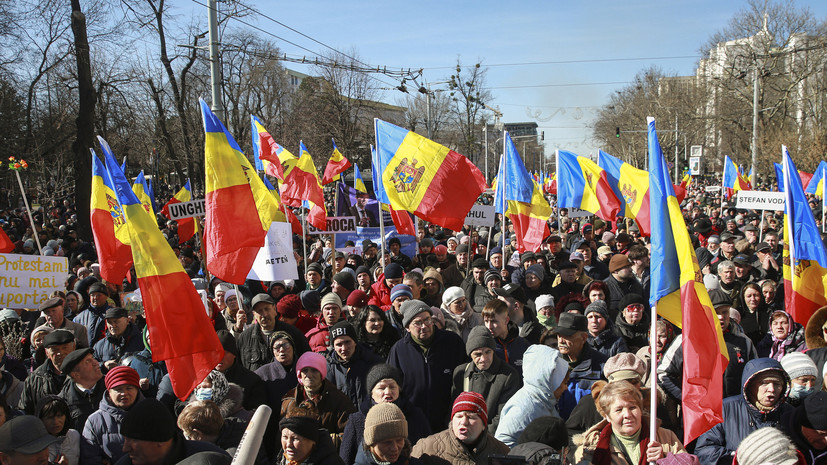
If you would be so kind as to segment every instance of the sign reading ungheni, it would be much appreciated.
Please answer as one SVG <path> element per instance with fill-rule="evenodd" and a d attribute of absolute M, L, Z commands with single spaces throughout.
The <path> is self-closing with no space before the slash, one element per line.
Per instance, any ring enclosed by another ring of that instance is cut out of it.
<path fill-rule="evenodd" d="M 65 289 L 65 282 L 68 271 L 67 258 L 63 257 L 31 255 L 0 254 L 0 307 L 13 308 L 37 308 L 39 304 L 48 299 L 51 293 L 58 290 Z"/>

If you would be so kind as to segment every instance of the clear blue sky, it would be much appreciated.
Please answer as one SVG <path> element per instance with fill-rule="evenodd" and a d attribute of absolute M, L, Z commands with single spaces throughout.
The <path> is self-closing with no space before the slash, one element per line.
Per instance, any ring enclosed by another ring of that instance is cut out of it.
<path fill-rule="evenodd" d="M 389 67 L 424 68 L 426 81 L 440 81 L 449 76 L 458 56 L 468 65 L 479 61 L 486 65 L 511 63 L 688 56 L 692 58 L 492 67 L 488 69 L 487 82 L 506 122 L 537 121 L 544 132 L 549 153 L 557 147 L 585 155 L 596 151 L 589 128 L 596 109 L 606 103 L 609 95 L 624 84 L 563 86 L 550 85 L 622 82 L 629 82 L 642 69 L 656 64 L 668 74 L 693 75 L 699 47 L 715 32 L 723 28 L 735 13 L 746 6 L 746 2 L 713 0 L 619 1 L 606 0 L 577 2 L 543 1 L 506 2 L 482 1 L 333 1 L 327 0 L 296 2 L 260 0 L 255 3 L 261 12 L 341 51 L 355 50 L 363 62 Z M 265 18 L 257 18 L 255 25 L 314 51 L 323 52 L 323 47 Z M 798 6 L 808 6 L 817 18 L 827 17 L 827 1 L 797 1 Z M 306 55 L 306 51 L 274 39 L 287 55 Z M 397 90 L 385 93 L 384 100 L 394 104 L 402 94 Z M 302 72 L 301 65 L 285 64 Z M 549 86 L 506 89 L 513 86 Z"/>

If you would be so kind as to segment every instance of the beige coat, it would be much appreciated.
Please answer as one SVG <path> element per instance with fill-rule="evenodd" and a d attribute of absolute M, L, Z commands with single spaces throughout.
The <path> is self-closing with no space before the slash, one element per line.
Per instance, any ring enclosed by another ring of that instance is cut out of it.
<path fill-rule="evenodd" d="M 488 455 L 493 454 L 505 455 L 509 453 L 510 448 L 489 434 L 487 430 L 483 431 L 484 439 L 473 449 L 467 449 L 454 435 L 450 427 L 442 432 L 420 439 L 414 446 L 410 456 L 421 459 L 427 465 L 489 465 Z"/>
<path fill-rule="evenodd" d="M 593 426 L 582 435 L 575 436 L 574 443 L 578 446 L 575 455 L 575 463 L 593 463 L 593 457 L 596 450 L 601 433 L 610 424 L 605 419 Z M 687 452 L 673 431 L 663 428 L 658 428 L 656 436 L 656 441 L 663 446 L 664 452 L 664 456 L 670 452 L 674 454 L 683 453 Z M 623 453 L 612 444 L 610 444 L 609 449 L 611 460 L 611 465 L 638 465 L 628 463 Z M 645 461 L 646 452 L 641 450 L 641 458 Z M 648 422 L 648 418 L 644 418 L 643 423 Z"/>

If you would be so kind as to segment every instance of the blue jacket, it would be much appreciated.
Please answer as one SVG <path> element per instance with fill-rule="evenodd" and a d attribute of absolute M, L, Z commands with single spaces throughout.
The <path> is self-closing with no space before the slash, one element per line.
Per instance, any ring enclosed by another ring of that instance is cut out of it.
<path fill-rule="evenodd" d="M 615 333 L 614 328 L 614 324 L 611 320 L 607 320 L 607 325 L 603 331 L 596 336 L 588 335 L 588 343 L 595 351 L 599 352 L 609 358 L 619 353 L 626 352 L 630 352 L 624 338 Z"/>
<path fill-rule="evenodd" d="M 446 427 L 452 406 L 451 389 L 453 382 L 453 371 L 455 367 L 469 361 L 461 337 L 451 332 L 434 328 L 434 333 L 429 350 L 425 353 L 408 333 L 391 348 L 387 363 L 399 369 L 404 375 L 402 390 L 413 404 L 421 407 L 429 420 L 432 431 L 441 431 Z"/>
<path fill-rule="evenodd" d="M 583 347 L 580 357 L 580 361 L 572 369 L 570 373 L 570 378 L 567 391 L 564 392 L 558 403 L 558 409 L 562 418 L 567 419 L 577 404 L 583 396 L 591 393 L 591 387 L 594 382 L 603 379 L 603 367 L 608 358 L 607 356 L 595 350 L 587 343 Z"/>
<path fill-rule="evenodd" d="M 95 343 L 105 337 L 106 328 L 104 314 L 109 307 L 108 303 L 103 305 L 105 306 L 98 308 L 90 306 L 78 314 L 73 320 L 76 323 L 82 324 L 86 327 L 88 336 L 88 342 L 90 347 L 94 347 Z"/>
<path fill-rule="evenodd" d="M 134 324 L 130 323 L 122 336 L 118 337 L 112 336 L 108 332 L 106 336 L 94 344 L 94 350 L 96 358 L 102 364 L 107 361 L 113 360 L 119 362 L 124 355 L 140 352 L 145 350 L 141 332 Z"/>
<path fill-rule="evenodd" d="M 533 345 L 525 352 L 524 361 L 524 385 L 507 401 L 500 414 L 500 420 L 496 430 L 495 438 L 503 442 L 510 447 L 516 446 L 518 438 L 527 425 L 537 418 L 545 416 L 554 416 L 559 417 L 556 406 L 557 401 L 553 394 L 565 379 L 569 366 L 558 351 L 545 345 Z"/>
<path fill-rule="evenodd" d="M 502 360 L 506 362 L 513 367 L 522 375 L 523 363 L 524 354 L 531 344 L 524 338 L 519 335 L 519 328 L 512 322 L 508 322 L 508 334 L 505 339 L 495 338 L 495 354 Z"/>
<path fill-rule="evenodd" d="M 111 463 L 117 462 L 124 454 L 122 450 L 124 439 L 120 432 L 120 428 L 124 417 L 127 412 L 111 403 L 108 394 L 104 394 L 98 410 L 89 416 L 83 429 L 80 447 L 80 464 L 103 463 L 104 458 Z M 144 399 L 143 394 L 139 391 L 134 405 Z"/>
<path fill-rule="evenodd" d="M 787 392 L 790 384 L 789 378 L 778 361 L 770 358 L 757 358 L 747 363 L 742 373 L 742 394 L 723 399 L 723 422 L 714 426 L 699 438 L 695 449 L 695 453 L 703 465 L 728 465 L 732 463 L 734 454 L 743 438 L 758 429 L 766 426 L 775 427 L 780 427 L 781 417 L 794 409 L 786 401 Z M 748 399 L 748 386 L 755 377 L 769 371 L 777 373 L 784 381 L 781 398 L 773 410 L 766 412 L 759 411 Z"/>

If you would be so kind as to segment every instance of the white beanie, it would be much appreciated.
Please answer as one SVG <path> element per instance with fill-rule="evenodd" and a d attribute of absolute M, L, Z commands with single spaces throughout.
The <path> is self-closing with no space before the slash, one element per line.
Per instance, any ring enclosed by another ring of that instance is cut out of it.
<path fill-rule="evenodd" d="M 784 355 L 780 362 L 783 368 L 787 373 L 791 379 L 809 375 L 811 376 L 818 377 L 818 370 L 816 365 L 810 357 L 801 352 L 794 352 Z"/>
<path fill-rule="evenodd" d="M 445 290 L 442 297 L 443 304 L 447 306 L 459 299 L 465 297 L 465 294 L 461 287 L 453 286 Z"/>
<path fill-rule="evenodd" d="M 771 463 L 775 465 L 793 465 L 797 463 L 798 459 L 796 448 L 790 439 L 779 430 L 773 427 L 763 427 L 753 432 L 743 439 L 738 447 L 736 454 L 737 461 L 741 465 L 758 465 L 766 463 Z"/>

